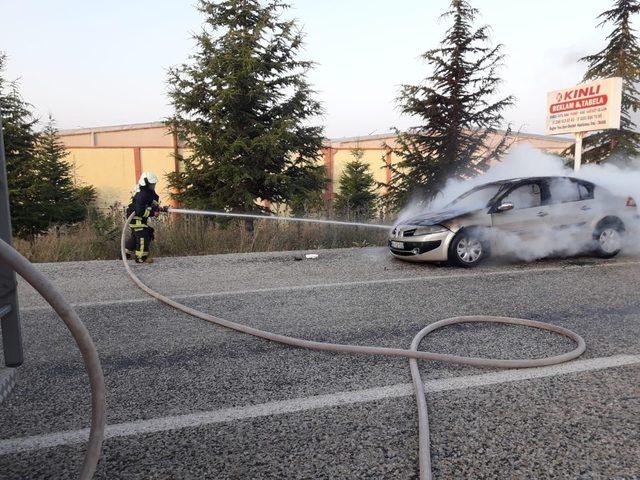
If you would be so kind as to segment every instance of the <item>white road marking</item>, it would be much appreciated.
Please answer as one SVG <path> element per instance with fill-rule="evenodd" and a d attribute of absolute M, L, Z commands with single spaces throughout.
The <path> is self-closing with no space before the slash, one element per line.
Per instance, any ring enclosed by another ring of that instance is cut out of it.
<path fill-rule="evenodd" d="M 413 394 L 412 385 L 407 383 L 374 388 L 307 397 L 225 409 L 121 423 L 106 426 L 105 439 L 156 433 L 233 421 L 299 412 L 345 405 L 351 405 L 392 398 L 406 397 Z M 425 388 L 428 393 L 456 390 L 571 374 L 617 367 L 640 364 L 640 355 L 619 355 L 615 356 L 581 360 L 554 366 L 494 372 L 478 375 L 453 377 L 426 381 Z M 86 442 L 89 434 L 88 428 L 27 437 L 0 440 L 0 456 Z"/>
<path fill-rule="evenodd" d="M 490 271 L 479 270 L 472 273 L 458 273 L 450 275 L 438 275 L 410 277 L 343 282 L 275 287 L 229 291 L 200 293 L 170 296 L 169 298 L 179 301 L 191 299 L 225 297 L 241 295 L 324 289 L 385 284 L 400 284 L 418 282 L 454 280 L 464 278 L 516 275 L 562 271 L 570 271 L 579 269 L 601 267 L 608 268 L 622 266 L 640 265 L 640 261 L 625 261 L 623 262 L 599 263 L 587 265 L 569 265 L 554 267 L 531 268 Z M 150 297 L 133 299 L 118 299 L 105 301 L 72 303 L 72 307 L 89 307 L 148 303 L 158 301 Z M 21 307 L 22 312 L 34 312 L 52 309 L 48 306 L 39 306 L 37 307 Z"/>

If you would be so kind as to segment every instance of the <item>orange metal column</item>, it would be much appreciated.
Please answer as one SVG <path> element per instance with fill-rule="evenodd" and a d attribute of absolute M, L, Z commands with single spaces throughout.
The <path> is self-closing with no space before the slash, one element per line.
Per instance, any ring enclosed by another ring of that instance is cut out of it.
<path fill-rule="evenodd" d="M 141 154 L 141 148 L 139 147 L 135 147 L 133 148 L 134 154 L 134 161 L 135 179 L 135 183 L 137 183 L 142 173 Z"/>
<path fill-rule="evenodd" d="M 179 172 L 179 162 L 178 158 L 179 152 L 179 148 L 178 137 L 177 132 L 173 132 L 172 135 L 173 142 L 174 162 L 174 172 Z"/>
<path fill-rule="evenodd" d="M 392 159 L 392 152 L 391 150 L 387 150 L 386 157 L 385 156 L 386 162 L 386 182 L 388 186 L 391 183 L 392 177 L 391 163 Z"/>
<path fill-rule="evenodd" d="M 179 150 L 178 136 L 176 131 L 172 132 L 174 163 L 174 172 L 177 173 L 180 171 L 179 158 L 178 160 Z M 175 200 L 176 199 L 171 198 L 169 203 L 172 208 L 178 208 L 181 206 L 179 201 Z M 171 189 L 171 193 L 177 193 L 176 189 Z"/>

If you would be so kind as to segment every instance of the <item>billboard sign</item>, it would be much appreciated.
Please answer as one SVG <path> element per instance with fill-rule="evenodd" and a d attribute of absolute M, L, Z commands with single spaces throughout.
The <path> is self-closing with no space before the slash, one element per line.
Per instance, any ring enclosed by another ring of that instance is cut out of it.
<path fill-rule="evenodd" d="M 547 134 L 552 135 L 585 132 L 599 130 L 620 128 L 622 89 L 622 78 L 618 77 L 603 79 L 548 93 L 547 100 Z"/>

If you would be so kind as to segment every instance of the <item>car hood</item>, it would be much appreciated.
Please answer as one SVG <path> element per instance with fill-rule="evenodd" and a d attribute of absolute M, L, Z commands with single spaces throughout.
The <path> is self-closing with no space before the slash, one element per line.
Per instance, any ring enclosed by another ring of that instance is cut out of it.
<path fill-rule="evenodd" d="M 478 212 L 483 209 L 458 209 L 456 210 L 446 210 L 426 213 L 403 220 L 399 223 L 406 225 L 429 226 L 436 225 L 464 216 Z"/>

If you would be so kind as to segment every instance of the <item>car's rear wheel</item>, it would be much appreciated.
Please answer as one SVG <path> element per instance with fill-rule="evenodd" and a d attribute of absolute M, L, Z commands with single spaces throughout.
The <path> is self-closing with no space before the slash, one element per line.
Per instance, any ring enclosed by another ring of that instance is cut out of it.
<path fill-rule="evenodd" d="M 455 265 L 463 267 L 473 267 L 479 264 L 488 254 L 488 248 L 477 230 L 462 230 L 455 235 L 450 245 L 448 255 L 449 261 Z"/>
<path fill-rule="evenodd" d="M 624 226 L 619 219 L 610 219 L 600 223 L 596 229 L 593 236 L 595 243 L 595 254 L 602 258 L 610 258 L 615 256 L 622 250 L 624 231 L 625 231 Z"/>

